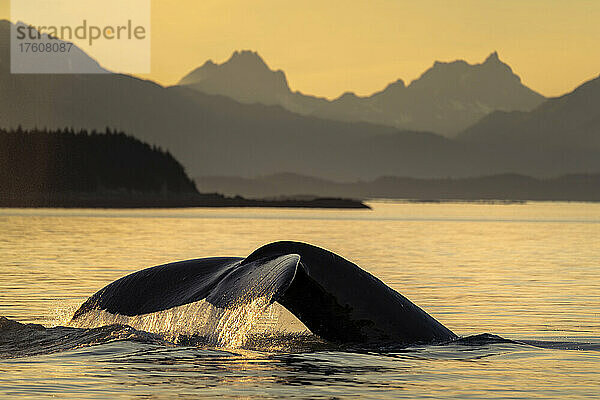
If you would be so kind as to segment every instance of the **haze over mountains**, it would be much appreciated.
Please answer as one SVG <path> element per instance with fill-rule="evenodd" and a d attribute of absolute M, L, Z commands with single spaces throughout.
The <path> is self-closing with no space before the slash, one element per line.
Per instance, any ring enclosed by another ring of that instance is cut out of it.
<path fill-rule="evenodd" d="M 516 201 L 539 200 L 566 201 L 600 201 L 600 174 L 573 174 L 547 179 L 538 179 L 516 174 L 502 174 L 498 175 L 456 179 L 449 178 L 427 179 L 418 179 L 403 177 L 382 177 L 369 181 L 347 182 L 337 182 L 316 178 L 286 173 L 252 178 L 228 177 L 202 177 L 195 180 L 198 190 L 206 192 L 217 192 L 229 195 L 241 195 L 248 198 L 265 197 L 277 198 L 311 196 L 340 196 L 365 199 L 404 199 L 429 201 L 436 200 L 485 200 Z"/>
<path fill-rule="evenodd" d="M 204 93 L 223 95 L 244 103 L 259 103 L 267 105 L 279 105 L 295 113 L 345 121 L 359 121 L 392 126 L 406 130 L 428 131 L 453 136 L 493 111 L 530 111 L 544 101 L 544 97 L 523 85 L 519 77 L 513 73 L 511 68 L 500 60 L 495 51 L 481 64 L 471 65 L 462 60 L 451 62 L 437 62 L 420 77 L 407 86 L 401 79 L 389 84 L 384 90 L 362 98 L 349 91 L 332 101 L 291 91 L 284 72 L 271 70 L 257 52 L 236 50 L 228 61 L 217 65 L 210 60 L 184 77 L 179 83 Z"/>
<path fill-rule="evenodd" d="M 512 135 L 500 126 L 501 133 L 496 135 L 484 125 L 486 118 L 455 140 L 432 133 L 400 130 L 394 127 L 362 122 L 339 121 L 294 113 L 279 105 L 245 104 L 224 96 L 202 93 L 187 86 L 162 87 L 156 83 L 121 74 L 80 75 L 74 74 L 52 75 L 10 74 L 10 22 L 0 20 L 0 128 L 23 126 L 23 128 L 46 127 L 50 129 L 68 127 L 103 130 L 108 126 L 170 151 L 184 166 L 189 176 L 240 176 L 249 177 L 287 172 L 338 180 L 374 179 L 381 176 L 439 177 L 461 177 L 513 172 L 537 176 L 556 176 L 568 173 L 600 172 L 599 150 L 583 144 L 597 139 L 600 134 L 599 111 L 592 100 L 598 97 L 598 79 L 586 84 L 572 94 L 548 101 L 529 113 L 500 114 L 504 124 L 512 124 L 527 132 L 531 130 L 522 121 L 531 119 L 536 127 L 547 126 L 553 140 L 547 140 L 543 130 L 530 141 L 498 140 L 499 135 Z M 545 111 L 548 103 L 561 110 L 560 119 L 571 122 L 561 125 L 555 121 L 542 126 L 540 121 L 552 117 L 555 108 Z M 463 68 L 465 63 L 458 62 L 432 68 Z M 491 57 L 489 63 L 501 69 L 506 69 Z M 468 84 L 475 93 L 484 84 Z M 266 96 L 274 91 L 267 84 L 262 93 Z M 575 101 L 567 98 L 583 102 L 586 108 L 580 111 Z M 583 137 L 588 141 L 574 141 L 573 137 Z M 428 78 L 420 82 L 434 82 Z M 526 135 L 517 133 L 517 139 Z"/>

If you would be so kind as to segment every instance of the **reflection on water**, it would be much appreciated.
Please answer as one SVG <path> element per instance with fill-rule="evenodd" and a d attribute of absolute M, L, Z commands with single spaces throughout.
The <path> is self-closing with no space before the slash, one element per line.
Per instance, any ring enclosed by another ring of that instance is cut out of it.
<path fill-rule="evenodd" d="M 52 339 L 34 331 L 29 338 L 51 348 L 51 354 L 0 360 L 0 396 L 82 398 L 111 398 L 119 395 L 167 397 L 214 396 L 319 397 L 352 396 L 357 397 L 510 398 L 595 396 L 599 391 L 600 351 L 600 205 L 571 203 L 485 204 L 421 204 L 373 203 L 374 211 L 228 209 L 222 210 L 0 210 L 0 314 L 16 321 L 40 323 L 48 327 L 66 324 L 75 308 L 104 285 L 130 272 L 171 261 L 208 256 L 245 256 L 268 241 L 299 240 L 325 247 L 359 264 L 419 305 L 452 330 L 463 336 L 489 332 L 525 343 L 489 341 L 374 352 L 328 346 L 312 336 L 253 337 L 242 349 L 221 349 L 205 345 L 188 335 L 177 343 L 126 327 L 95 331 L 66 328 L 51 329 Z M 0 346 L 6 354 L 9 334 L 0 332 Z"/>
<path fill-rule="evenodd" d="M 532 398 L 592 398 L 598 394 L 598 355 L 592 352 L 573 352 L 524 348 L 514 345 L 496 345 L 474 350 L 450 347 L 442 351 L 428 350 L 381 355 L 377 354 L 327 351 L 292 354 L 160 346 L 127 341 L 121 341 L 52 355 L 0 362 L 0 389 L 4 395 L 36 398 L 58 394 L 59 398 L 107 398 L 122 395 L 160 398 L 210 396 L 236 397 L 241 396 L 318 398 L 347 397 L 387 398 L 392 397 L 415 398 Z"/>

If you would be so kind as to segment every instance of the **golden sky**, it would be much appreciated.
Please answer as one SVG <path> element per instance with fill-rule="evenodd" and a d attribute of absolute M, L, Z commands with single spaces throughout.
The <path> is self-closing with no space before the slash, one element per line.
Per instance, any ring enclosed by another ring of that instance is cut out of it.
<path fill-rule="evenodd" d="M 235 49 L 248 49 L 259 51 L 271 68 L 285 70 L 292 89 L 320 96 L 335 97 L 348 90 L 363 95 L 382 89 L 386 84 L 399 78 L 409 82 L 416 78 L 436 60 L 446 61 L 464 59 L 472 63 L 482 62 L 490 52 L 497 50 L 502 60 L 509 64 L 527 85 L 547 96 L 559 95 L 600 74 L 600 0 L 306 0 L 300 1 L 264 0 L 152 0 L 152 72 L 145 77 L 166 85 L 174 84 L 186 73 L 210 59 L 219 63 L 227 60 Z M 8 19 L 7 0 L 1 0 L 0 16 Z"/>

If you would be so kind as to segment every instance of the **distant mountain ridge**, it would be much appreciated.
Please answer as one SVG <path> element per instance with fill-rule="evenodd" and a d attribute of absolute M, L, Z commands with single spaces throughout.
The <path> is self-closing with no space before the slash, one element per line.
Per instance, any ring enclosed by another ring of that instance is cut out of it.
<path fill-rule="evenodd" d="M 18 57 L 14 58 L 12 68 L 20 73 L 36 73 L 40 71 L 42 65 L 44 71 L 50 71 L 54 73 L 73 73 L 77 71 L 85 71 L 86 73 L 101 74 L 107 74 L 112 72 L 103 67 L 93 58 L 76 46 L 69 46 L 68 57 L 63 57 L 63 53 L 53 53 L 28 51 L 24 57 Z M 3 30 L 8 29 L 14 29 L 13 34 L 18 35 L 18 29 L 30 27 L 22 22 L 11 24 L 6 21 L 0 21 Z M 36 43 L 42 45 L 49 45 L 56 44 L 56 38 L 51 38 L 47 33 L 42 33 Z M 0 46 L 13 46 L 11 51 L 21 54 L 18 46 L 22 41 L 16 40 L 12 43 L 1 43 Z M 0 63 L 7 63 L 10 69 L 10 58 L 2 58 Z M 70 43 L 63 41 L 59 41 L 63 43 Z"/>
<path fill-rule="evenodd" d="M 432 67 L 407 86 L 401 79 L 389 84 L 385 89 L 370 96 L 360 97 L 350 91 L 331 101 L 326 99 L 291 91 L 284 72 L 271 70 L 262 58 L 255 51 L 235 51 L 230 59 L 220 65 L 210 61 L 186 75 L 179 83 L 204 93 L 223 95 L 244 103 L 259 103 L 267 105 L 279 105 L 293 112 L 337 120 L 353 122 L 361 121 L 392 126 L 400 129 L 437 132 L 448 136 L 453 136 L 493 111 L 530 111 L 546 100 L 543 96 L 524 86 L 509 66 L 500 60 L 497 52 L 492 53 L 483 63 L 473 65 L 461 60 L 447 63 L 436 61 Z"/>
<path fill-rule="evenodd" d="M 518 174 L 506 174 L 457 179 L 446 178 L 434 179 L 417 179 L 405 177 L 382 177 L 369 181 L 347 182 L 336 182 L 313 177 L 287 173 L 283 173 L 249 179 L 237 177 L 199 177 L 195 179 L 198 189 L 206 191 L 216 191 L 230 195 L 240 195 L 248 197 L 261 197 L 284 198 L 288 196 L 347 196 L 364 199 L 400 199 L 434 201 L 441 200 L 488 200 L 511 201 L 544 200 L 557 201 L 600 201 L 600 174 L 572 174 L 546 179 L 539 179 Z"/>
<path fill-rule="evenodd" d="M 449 139 L 433 133 L 398 130 L 393 127 L 362 122 L 347 122 L 292 113 L 279 105 L 243 104 L 225 96 L 205 94 L 184 86 L 164 87 L 153 82 L 122 74 L 10 74 L 10 21 L 0 21 L 0 128 L 15 128 L 20 125 L 25 129 L 39 127 L 53 129 L 68 127 L 102 130 L 109 126 L 128 133 L 143 141 L 168 150 L 186 169 L 191 176 L 208 176 L 221 175 L 251 177 L 288 171 L 299 174 L 337 180 L 375 179 L 380 176 L 443 177 L 463 177 L 513 172 L 539 177 L 556 176 L 567 173 L 586 173 L 600 171 L 600 158 L 595 148 L 546 147 L 544 140 L 531 144 L 519 146 L 491 143 L 487 140 L 475 141 Z M 554 141 L 569 144 L 569 129 L 562 129 Z M 355 99 L 349 95 L 342 99 L 352 104 Z M 592 107 L 591 115 L 599 115 Z"/>
<path fill-rule="evenodd" d="M 236 51 L 227 62 L 217 65 L 210 60 L 183 78 L 179 84 L 191 86 L 195 89 L 208 94 L 227 96 L 243 103 L 259 103 L 267 105 L 279 105 L 285 101 L 285 97 L 291 92 L 285 75 L 282 70 L 272 71 L 256 52 L 246 51 Z M 240 71 L 244 71 L 243 75 Z"/>
<path fill-rule="evenodd" d="M 66 129 L 53 131 L 43 130 L 24 130 L 19 128 L 11 131 L 0 129 L 0 207 L 132 208 L 165 207 L 276 207 L 345 208 L 369 208 L 360 202 L 348 199 L 330 198 L 291 199 L 274 201 L 244 199 L 238 196 L 229 198 L 216 193 L 202 194 L 198 192 L 192 180 L 187 176 L 182 165 L 167 152 L 119 132 L 107 130 L 103 133 Z"/>
<path fill-rule="evenodd" d="M 250 175 L 270 173 L 283 169 L 312 174 L 322 173 L 331 177 L 339 177 L 377 173 L 380 168 L 401 168 L 404 164 L 415 173 L 436 174 L 448 170 L 448 166 L 434 165 L 421 166 L 410 153 L 414 153 L 414 146 L 424 149 L 453 148 L 452 144 L 437 135 L 411 132 L 399 132 L 393 128 L 360 123 L 354 124 L 301 116 L 285 110 L 279 106 L 245 105 L 223 96 L 208 95 L 183 87 L 163 87 L 153 82 L 121 74 L 10 74 L 10 21 L 0 21 L 0 128 L 15 128 L 20 125 L 25 129 L 40 127 L 55 129 L 69 127 L 102 130 L 108 126 L 127 132 L 144 141 L 169 150 L 192 175 L 244 173 Z M 399 146 L 409 152 L 404 162 L 396 166 L 392 162 L 400 153 L 388 150 L 386 154 L 378 154 L 375 146 L 371 155 L 362 155 L 361 165 L 356 163 L 356 158 L 372 138 L 378 136 L 395 141 L 394 147 Z M 462 157 L 458 157 L 450 169 L 465 173 L 467 169 Z M 451 160 L 455 156 L 440 154 L 438 159 Z"/>
<path fill-rule="evenodd" d="M 459 139 L 468 142 L 495 145 L 511 146 L 518 148 L 533 146 L 541 146 L 565 149 L 573 148 L 577 149 L 596 150 L 600 159 L 600 76 L 583 84 L 571 92 L 562 96 L 550 99 L 531 112 L 494 112 L 460 134 Z"/>

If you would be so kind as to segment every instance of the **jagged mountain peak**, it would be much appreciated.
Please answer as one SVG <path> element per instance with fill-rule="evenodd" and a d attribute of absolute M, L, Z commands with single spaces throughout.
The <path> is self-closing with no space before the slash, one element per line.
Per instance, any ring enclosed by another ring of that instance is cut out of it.
<path fill-rule="evenodd" d="M 377 99 L 390 98 L 390 97 L 403 96 L 405 91 L 407 87 L 403 79 L 397 79 L 397 80 L 389 84 L 382 90 L 373 94 L 371 98 Z"/>
<path fill-rule="evenodd" d="M 487 57 L 483 64 L 494 63 L 501 63 L 500 58 L 499 60 L 499 55 L 497 51 L 494 51 Z"/>
<path fill-rule="evenodd" d="M 283 71 L 270 69 L 258 52 L 250 50 L 235 50 L 229 59 L 221 64 L 217 64 L 210 60 L 184 77 L 178 84 L 190 86 L 204 93 L 224 95 L 245 103 L 261 103 L 271 105 L 280 103 L 283 98 L 291 94 L 287 80 Z"/>
<path fill-rule="evenodd" d="M 430 68 L 430 69 L 453 68 L 467 67 L 471 65 L 464 60 L 443 61 L 435 60 L 433 66 L 434 67 Z"/>
<path fill-rule="evenodd" d="M 245 66 L 259 66 L 269 69 L 265 62 L 263 58 L 256 51 L 248 50 L 235 50 L 232 54 L 228 61 L 224 64 L 233 63 L 238 63 Z"/>
<path fill-rule="evenodd" d="M 264 80 L 271 76 L 275 76 L 277 80 L 283 80 L 287 82 L 283 71 L 270 69 L 258 52 L 249 50 L 235 50 L 228 60 L 220 64 L 215 63 L 211 60 L 206 61 L 201 67 L 197 68 L 184 77 L 179 84 L 187 85 L 197 83 L 204 80 L 214 78 L 215 74 L 234 76 L 244 76 L 247 78 Z"/>
<path fill-rule="evenodd" d="M 401 79 L 397 79 L 397 80 L 387 85 L 387 87 L 383 90 L 390 90 L 405 89 L 406 87 L 405 81 Z"/>
<path fill-rule="evenodd" d="M 454 87 L 458 85 L 467 86 L 479 85 L 482 81 L 492 85 L 494 81 L 499 85 L 514 83 L 516 85 L 521 85 L 521 78 L 513 72 L 512 68 L 501 60 L 497 51 L 493 51 L 482 63 L 476 64 L 471 64 L 463 60 L 457 60 L 449 62 L 435 61 L 433 66 L 426 71 L 417 79 L 411 82 L 410 87 L 419 87 L 423 85 L 430 86 L 443 86 Z"/>
<path fill-rule="evenodd" d="M 494 51 L 481 63 L 471 64 L 462 59 L 447 62 L 437 61 L 417 79 L 407 85 L 401 78 L 389 84 L 382 90 L 364 98 L 348 91 L 332 101 L 291 92 L 284 73 L 270 69 L 258 52 L 250 50 L 234 51 L 230 58 L 221 64 L 207 63 L 184 78 L 179 84 L 188 85 L 204 93 L 224 95 L 245 103 L 260 103 L 268 105 L 279 105 L 293 112 L 345 121 L 365 121 L 398 127 L 404 129 L 431 131 L 451 135 L 459 132 L 494 110 L 517 110 L 528 111 L 543 101 L 543 97 L 522 85 L 520 79 L 507 64 L 501 61 L 498 52 Z"/>
<path fill-rule="evenodd" d="M 419 79 L 435 73 L 449 73 L 455 72 L 462 73 L 466 71 L 473 70 L 482 69 L 496 68 L 500 67 L 500 69 L 505 70 L 512 73 L 512 68 L 501 60 L 497 51 L 494 51 L 488 55 L 486 59 L 482 63 L 476 64 L 471 64 L 466 61 L 461 59 L 452 61 L 435 61 L 432 67 L 423 73 Z"/>
<path fill-rule="evenodd" d="M 497 51 L 495 51 L 489 55 L 482 64 L 476 65 L 478 67 L 493 71 L 497 70 L 499 71 L 503 71 L 512 75 L 517 78 L 519 82 L 521 81 L 520 77 L 514 73 L 511 67 L 506 63 L 501 60 L 499 56 Z"/>
<path fill-rule="evenodd" d="M 269 70 L 269 68 L 262 57 L 260 56 L 258 52 L 250 50 L 235 50 L 228 59 L 224 62 L 220 64 L 215 63 L 212 59 L 207 60 L 202 66 L 198 68 L 209 68 L 229 66 L 242 67 L 258 67 Z"/>

